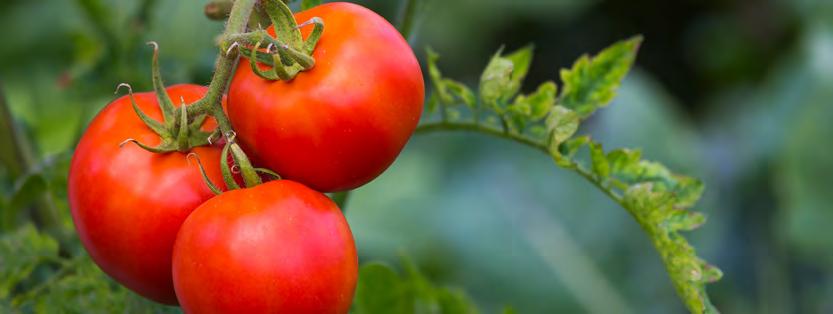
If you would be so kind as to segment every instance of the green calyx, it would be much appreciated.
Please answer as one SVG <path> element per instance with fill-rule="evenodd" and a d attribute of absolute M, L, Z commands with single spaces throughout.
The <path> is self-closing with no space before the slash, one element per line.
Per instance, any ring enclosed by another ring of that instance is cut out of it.
<path fill-rule="evenodd" d="M 236 135 L 232 133 L 226 137 L 228 141 L 224 145 L 221 155 L 220 167 L 224 183 L 229 190 L 242 189 L 235 178 L 235 175 L 239 175 L 244 183 L 244 187 L 249 188 L 263 183 L 260 174 L 270 176 L 279 181 L 282 177 L 273 171 L 263 168 L 255 168 L 241 148 L 235 141 Z M 211 191 L 218 195 L 222 193 L 222 190 L 210 180 L 197 154 L 192 152 L 187 158 L 193 158 L 197 160 L 197 163 L 204 180 Z M 227 162 L 232 160 L 232 166 Z"/>
<path fill-rule="evenodd" d="M 134 139 L 126 139 L 121 145 L 133 143 L 146 150 L 155 153 L 186 152 L 195 147 L 210 144 L 211 139 L 215 135 L 211 132 L 200 130 L 208 115 L 204 113 L 189 118 L 185 101 L 181 97 L 179 108 L 175 107 L 173 101 L 165 88 L 160 75 L 158 59 L 158 44 L 154 42 L 148 42 L 154 49 L 152 68 L 152 80 L 157 99 L 163 118 L 161 122 L 150 117 L 141 110 L 135 100 L 131 86 L 125 83 L 119 84 L 117 88 L 116 93 L 123 87 L 127 87 L 129 97 L 134 110 L 143 123 L 161 138 L 161 144 L 152 147 L 144 144 Z"/>
<path fill-rule="evenodd" d="M 223 50 L 230 53 L 236 48 L 249 58 L 251 67 L 256 75 L 268 80 L 291 80 L 301 72 L 313 68 L 315 64 L 312 54 L 324 30 L 324 24 L 322 19 L 315 17 L 298 25 L 291 10 L 284 2 L 277 0 L 264 0 L 261 4 L 272 23 L 276 36 L 272 37 L 265 29 L 258 29 L 247 33 L 235 34 L 226 37 L 222 43 Z M 314 27 L 308 38 L 304 41 L 300 28 L 310 25 Z M 257 63 L 265 64 L 270 68 L 262 70 Z"/>

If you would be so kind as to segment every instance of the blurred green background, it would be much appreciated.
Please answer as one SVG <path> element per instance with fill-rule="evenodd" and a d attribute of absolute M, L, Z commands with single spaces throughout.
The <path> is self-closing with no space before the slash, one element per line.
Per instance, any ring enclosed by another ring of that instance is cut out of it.
<path fill-rule="evenodd" d="M 476 86 L 480 72 L 499 45 L 511 50 L 533 42 L 537 48 L 525 91 L 551 78 L 584 52 L 594 53 L 613 42 L 640 33 L 646 37 L 633 72 L 627 77 L 613 105 L 597 113 L 582 129 L 610 147 L 642 147 L 647 158 L 660 161 L 676 171 L 704 179 L 708 190 L 698 208 L 709 216 L 708 224 L 688 235 L 701 256 L 724 270 L 723 280 L 708 287 L 713 303 L 725 313 L 833 313 L 833 88 L 833 2 L 826 0 L 689 0 L 673 1 L 651 0 L 429 0 L 416 23 L 412 44 L 422 61 L 426 45 L 443 55 L 440 64 L 445 75 Z M 424 134 L 414 137 L 396 163 L 382 177 L 353 193 L 346 209 L 362 260 L 396 261 L 401 253 L 412 257 L 434 283 L 463 288 L 488 314 L 510 304 L 521 313 L 591 312 L 678 313 L 685 312 L 651 243 L 627 213 L 578 176 L 556 168 L 549 158 L 513 143 L 473 134 Z M 137 91 L 150 89 L 150 49 L 143 44 L 152 39 L 160 44 L 163 76 L 168 84 L 184 82 L 208 84 L 217 50 L 212 42 L 223 26 L 202 16 L 205 0 L 5 0 L 0 3 L 0 29 L 6 30 L 0 43 L 0 88 L 10 110 L 1 114 L 11 117 L 24 134 L 1 134 L 0 194 L 3 207 L 54 208 L 61 217 L 49 217 L 49 211 L 32 211 L 34 220 L 58 219 L 66 254 L 81 250 L 73 236 L 65 195 L 66 167 L 77 137 L 98 109 L 114 98 L 115 85 L 128 81 Z M 398 0 L 357 1 L 395 22 L 401 9 Z M 14 192 L 27 189 L 48 192 L 12 200 Z M 8 148 L 16 142 L 25 144 L 22 157 Z M 82 276 L 102 277 L 97 268 L 83 269 Z M 108 295 L 100 294 L 88 303 L 107 302 Z M 24 174 L 33 171 L 43 174 L 41 182 Z"/>

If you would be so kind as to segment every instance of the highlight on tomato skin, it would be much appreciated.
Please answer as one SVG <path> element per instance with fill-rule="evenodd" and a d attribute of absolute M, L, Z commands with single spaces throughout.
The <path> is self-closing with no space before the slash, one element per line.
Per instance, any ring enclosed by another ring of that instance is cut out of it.
<path fill-rule="evenodd" d="M 349 190 L 363 185 L 374 179 L 390 166 L 404 147 L 415 129 L 423 110 L 424 86 L 421 68 L 411 48 L 394 26 L 373 11 L 355 4 L 338 2 L 324 4 L 296 14 L 299 24 L 314 17 L 322 18 L 326 26 L 313 54 L 315 65 L 311 70 L 301 72 L 291 81 L 268 81 L 256 75 L 248 64 L 248 59 L 242 57 L 229 89 L 228 113 L 241 144 L 256 164 L 272 169 L 286 178 L 300 182 L 321 192 Z M 303 35 L 308 37 L 311 27 L 303 27 Z"/>
<path fill-rule="evenodd" d="M 326 196 L 299 183 L 287 180 L 276 180 L 249 188 L 229 191 L 207 201 L 194 211 L 183 224 L 175 243 L 172 267 L 175 289 L 182 308 L 186 313 L 347 313 L 352 302 L 358 275 L 358 258 L 352 233 L 340 209 Z"/>
<path fill-rule="evenodd" d="M 173 244 L 180 225 L 195 208 L 215 195 L 207 187 L 196 165 L 189 163 L 186 153 L 174 152 L 163 154 L 151 153 L 131 143 L 124 143 L 126 139 L 134 139 L 149 145 L 159 144 L 159 136 L 146 127 L 133 110 L 128 96 L 123 96 L 108 104 L 93 120 L 81 138 L 71 162 L 68 180 L 68 199 L 74 224 L 81 241 L 89 255 L 102 270 L 117 281 L 140 295 L 161 303 L 175 305 L 177 301 L 174 293 L 170 267 Z M 219 171 L 220 149 L 214 146 L 194 147 L 191 152 L 198 154 L 206 169 L 208 177 L 214 182 L 221 183 L 222 177 Z M 189 103 L 200 99 L 208 90 L 202 86 L 185 84 L 168 87 L 167 92 L 175 99 L 183 99 Z M 154 92 L 134 94 L 138 107 L 154 120 L 162 117 Z M 202 127 L 207 131 L 216 127 L 216 122 L 209 118 Z"/>

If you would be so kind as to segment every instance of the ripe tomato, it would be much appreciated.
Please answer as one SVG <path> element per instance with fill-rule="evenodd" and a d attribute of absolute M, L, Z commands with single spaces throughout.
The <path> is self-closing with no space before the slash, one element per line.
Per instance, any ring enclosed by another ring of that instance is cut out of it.
<path fill-rule="evenodd" d="M 255 162 L 274 170 L 286 178 L 300 182 L 324 193 L 355 188 L 369 182 L 380 174 L 393 162 L 412 134 L 418 122 L 423 108 L 424 88 L 421 70 L 412 50 L 396 29 L 380 16 L 366 8 L 350 3 L 328 3 L 297 14 L 296 21 L 303 22 L 315 17 L 322 18 L 326 26 L 313 55 L 317 63 L 311 70 L 301 73 L 289 82 L 264 80 L 253 72 L 246 59 L 241 60 L 229 89 L 229 117 L 243 146 Z M 312 27 L 304 27 L 303 36 L 307 37 Z"/>
<path fill-rule="evenodd" d="M 347 313 L 351 304 L 357 280 L 358 263 L 356 250 L 350 229 L 340 210 L 328 197 L 301 184 L 286 180 L 277 180 L 246 189 L 228 191 L 205 202 L 188 217 L 180 230 L 175 243 L 172 266 L 175 290 L 182 309 L 188 313 Z"/>
<path fill-rule="evenodd" d="M 214 196 L 204 182 L 197 165 L 188 163 L 184 153 L 153 154 L 129 143 L 120 148 L 120 143 L 130 137 L 153 147 L 160 142 L 159 137 L 143 124 L 133 109 L 129 98 L 124 96 L 107 105 L 90 124 L 77 147 L 72 160 L 68 181 L 68 197 L 75 226 L 85 248 L 101 269 L 119 282 L 141 295 L 162 303 L 176 304 L 171 275 L 171 259 L 173 244 L 179 227 L 189 214 L 203 202 Z M 200 157 L 212 182 L 223 184 L 219 169 L 220 149 L 216 147 L 200 147 L 193 149 Z M 206 93 L 206 87 L 194 85 L 176 85 L 167 90 L 177 106 L 181 96 L 188 102 L 196 101 Z M 160 121 L 162 116 L 154 93 L 139 93 L 134 95 L 137 105 L 149 116 Z M 215 120 L 208 120 L 203 126 L 204 131 L 216 126 Z"/>

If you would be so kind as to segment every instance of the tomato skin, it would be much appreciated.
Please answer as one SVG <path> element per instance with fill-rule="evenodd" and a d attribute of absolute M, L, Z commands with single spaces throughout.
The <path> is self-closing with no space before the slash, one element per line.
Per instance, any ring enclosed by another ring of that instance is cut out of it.
<path fill-rule="evenodd" d="M 322 192 L 331 192 L 355 188 L 369 182 L 389 167 L 403 148 L 417 125 L 423 108 L 424 84 L 419 64 L 409 45 L 392 25 L 375 13 L 358 5 L 347 3 L 328 3 L 296 14 L 296 21 L 303 22 L 317 16 L 324 20 L 325 29 L 313 55 L 317 63 L 311 70 L 302 72 L 291 81 L 267 81 L 254 74 L 246 59 L 242 58 L 229 89 L 229 116 L 243 146 L 256 163 L 274 170 L 286 178 L 300 182 Z M 313 27 L 303 27 L 303 33 L 306 37 Z"/>
<path fill-rule="evenodd" d="M 194 209 L 214 195 L 205 184 L 196 165 L 187 161 L 184 153 L 153 154 L 129 143 L 119 148 L 120 143 L 130 137 L 153 147 L 161 142 L 159 137 L 143 124 L 134 111 L 128 97 L 124 96 L 107 105 L 91 122 L 76 149 L 71 164 L 68 181 L 68 198 L 74 223 L 82 243 L 91 257 L 103 271 L 125 286 L 145 297 L 166 304 L 177 304 L 173 288 L 170 265 L 174 240 L 181 224 Z M 193 152 L 198 154 L 212 182 L 224 187 L 219 169 L 220 147 L 196 147 Z M 194 85 L 176 85 L 167 89 L 173 100 L 182 97 L 189 103 L 199 99 L 208 91 L 205 87 Z M 135 94 L 136 103 L 149 116 L 161 122 L 162 115 L 153 92 Z M 207 131 L 216 126 L 216 122 L 211 118 L 201 127 Z M 173 101 L 177 107 L 181 101 Z"/>
<path fill-rule="evenodd" d="M 173 259 L 173 273 L 175 289 L 183 311 L 189 313 L 348 313 L 357 281 L 358 261 L 354 241 L 347 222 L 338 207 L 326 196 L 299 183 L 287 180 L 277 180 L 246 189 L 228 191 L 207 201 L 191 214 L 180 229 L 175 245 Z"/>

